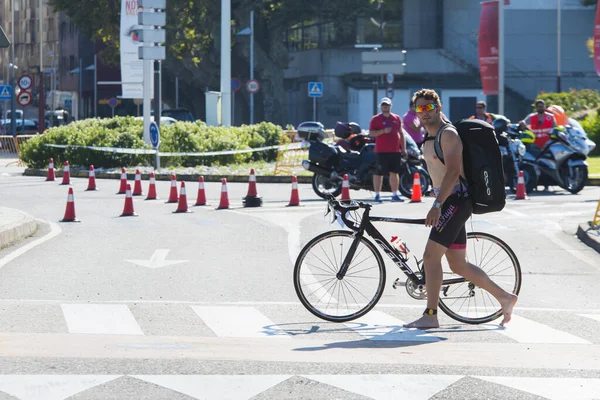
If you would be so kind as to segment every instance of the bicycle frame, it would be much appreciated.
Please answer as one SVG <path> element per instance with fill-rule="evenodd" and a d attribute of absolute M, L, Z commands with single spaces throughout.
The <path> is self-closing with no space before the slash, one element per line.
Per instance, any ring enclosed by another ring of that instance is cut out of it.
<path fill-rule="evenodd" d="M 425 275 L 424 270 L 420 279 L 405 261 L 407 261 L 396 248 L 391 245 L 375 227 L 371 222 L 383 222 L 424 225 L 425 219 L 411 219 L 371 216 L 369 215 L 371 206 L 367 205 L 363 214 L 361 222 L 358 227 L 351 221 L 346 218 L 346 213 L 342 213 L 342 219 L 349 228 L 355 231 L 354 240 L 336 276 L 339 279 L 343 279 L 355 254 L 357 248 L 361 238 L 366 234 L 373 239 L 376 243 L 385 253 L 412 282 L 416 285 L 425 285 Z M 459 278 L 447 279 L 442 281 L 442 286 L 446 286 L 466 282 L 466 278 Z"/>

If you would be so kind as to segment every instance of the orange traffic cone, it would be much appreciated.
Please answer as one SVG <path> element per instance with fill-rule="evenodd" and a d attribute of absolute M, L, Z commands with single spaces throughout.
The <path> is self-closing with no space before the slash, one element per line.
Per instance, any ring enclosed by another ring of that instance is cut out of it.
<path fill-rule="evenodd" d="M 91 165 L 90 166 L 88 177 L 89 176 L 88 182 L 88 186 L 86 190 L 87 191 L 94 191 L 98 190 L 96 186 L 95 175 L 94 167 L 95 166 Z"/>
<path fill-rule="evenodd" d="M 178 202 L 177 183 L 176 175 L 172 173 L 171 180 L 171 185 L 169 198 L 166 203 L 176 203 Z"/>
<path fill-rule="evenodd" d="M 63 175 L 63 179 L 61 184 L 59 185 L 70 185 L 70 171 L 69 162 L 67 161 L 64 162 Z"/>
<path fill-rule="evenodd" d="M 68 194 L 68 198 L 65 213 L 63 219 L 58 222 L 80 222 L 76 217 L 75 212 L 74 197 L 72 188 L 69 188 Z"/>
<path fill-rule="evenodd" d="M 188 209 L 187 198 L 186 190 L 185 186 L 185 182 L 182 181 L 179 196 L 178 206 L 176 210 L 172 213 L 191 213 L 192 211 Z"/>
<path fill-rule="evenodd" d="M 348 175 L 344 173 L 343 179 L 341 196 L 341 200 L 343 201 L 347 201 L 351 200 L 350 193 L 350 189 Z"/>
<path fill-rule="evenodd" d="M 413 185 L 412 194 L 411 198 L 410 203 L 421 202 L 422 202 L 422 193 L 421 186 L 420 177 L 419 173 L 415 172 L 414 174 Z"/>
<path fill-rule="evenodd" d="M 115 194 L 125 194 L 127 189 L 127 174 L 125 168 L 122 168 L 120 182 L 120 186 L 119 191 Z"/>
<path fill-rule="evenodd" d="M 520 170 L 518 175 L 517 186 L 516 194 L 515 199 L 518 200 L 522 199 L 526 199 L 526 190 L 525 186 L 524 175 L 522 170 Z"/>
<path fill-rule="evenodd" d="M 145 200 L 157 200 L 156 187 L 155 178 L 155 174 L 151 171 L 149 178 L 149 185 L 148 194 Z"/>
<path fill-rule="evenodd" d="M 298 190 L 298 186 L 297 177 L 293 175 L 292 180 L 292 189 L 290 201 L 288 205 L 289 206 L 300 206 L 300 200 Z"/>
<path fill-rule="evenodd" d="M 124 208 L 122 214 L 120 215 L 121 217 L 128 216 L 138 216 L 138 214 L 134 212 L 133 202 L 130 184 L 127 184 L 126 189 L 126 194 Z"/>
<path fill-rule="evenodd" d="M 204 183 L 204 177 L 200 175 L 198 185 L 198 191 L 197 200 L 195 204 L 195 206 L 202 206 L 207 205 L 205 190 Z"/>
<path fill-rule="evenodd" d="M 141 174 L 139 170 L 140 169 L 136 169 L 135 179 L 134 183 L 134 187 L 132 195 L 135 196 L 143 195 L 142 191 L 141 178 Z"/>
<path fill-rule="evenodd" d="M 220 202 L 217 208 L 218 209 L 227 209 L 229 208 L 229 204 L 227 188 L 227 182 L 225 178 L 222 178 L 222 182 L 221 195 Z"/>
<path fill-rule="evenodd" d="M 50 158 L 49 164 L 48 167 L 47 177 L 46 181 L 55 181 L 55 177 L 54 162 L 53 158 Z"/>
<path fill-rule="evenodd" d="M 243 198 L 243 203 L 244 207 L 258 207 L 262 206 L 262 198 L 258 195 L 256 185 L 256 178 L 254 169 L 252 168 L 250 172 L 249 179 L 249 184 L 248 189 L 247 196 Z"/>

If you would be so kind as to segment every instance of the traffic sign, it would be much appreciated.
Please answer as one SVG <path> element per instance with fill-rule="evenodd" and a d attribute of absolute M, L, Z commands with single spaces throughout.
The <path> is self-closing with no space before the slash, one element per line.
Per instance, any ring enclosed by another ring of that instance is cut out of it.
<path fill-rule="evenodd" d="M 31 77 L 28 75 L 22 75 L 18 80 L 18 84 L 21 89 L 26 90 L 27 90 L 31 88 L 33 82 Z"/>
<path fill-rule="evenodd" d="M 322 97 L 323 95 L 323 83 L 321 82 L 309 82 L 308 85 L 308 96 L 311 97 Z"/>
<path fill-rule="evenodd" d="M 17 99 L 18 104 L 24 107 L 28 105 L 32 102 L 33 98 L 31 93 L 29 91 L 23 90 L 18 94 Z"/>
<path fill-rule="evenodd" d="M 241 84 L 240 80 L 236 78 L 232 78 L 231 81 L 231 88 L 233 92 L 237 92 L 241 88 Z"/>
<path fill-rule="evenodd" d="M 391 99 L 393 99 L 394 95 L 394 88 L 390 86 L 388 86 L 386 90 L 386 96 Z"/>
<path fill-rule="evenodd" d="M 160 142 L 160 132 L 158 126 L 155 121 L 151 121 L 150 125 L 149 126 L 149 134 L 152 146 L 155 148 L 157 148 Z"/>
<path fill-rule="evenodd" d="M 113 97 L 108 99 L 108 103 L 109 107 L 114 108 L 118 105 L 118 100 L 115 98 Z"/>
<path fill-rule="evenodd" d="M 65 108 L 69 108 L 69 110 L 72 106 L 72 100 L 70 99 L 65 99 L 64 102 L 64 106 Z"/>
<path fill-rule="evenodd" d="M 392 73 L 387 73 L 386 76 L 386 81 L 388 85 L 389 85 L 393 84 L 394 80 L 394 74 Z"/>
<path fill-rule="evenodd" d="M 258 92 L 260 88 L 260 84 L 259 83 L 257 80 L 249 80 L 246 85 L 248 92 L 252 93 L 256 93 Z"/>
<path fill-rule="evenodd" d="M 0 100 L 11 100 L 12 87 L 8 85 L 4 85 L 0 86 Z"/>

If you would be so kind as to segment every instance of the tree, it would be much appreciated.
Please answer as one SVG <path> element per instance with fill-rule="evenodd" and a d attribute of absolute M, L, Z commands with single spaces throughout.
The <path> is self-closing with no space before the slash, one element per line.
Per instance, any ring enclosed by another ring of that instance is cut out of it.
<path fill-rule="evenodd" d="M 285 39 L 286 29 L 294 24 L 309 21 L 333 21 L 340 25 L 351 24 L 357 15 L 374 11 L 375 0 L 331 0 L 324 2 L 317 0 L 232 0 L 232 28 L 247 26 L 250 10 L 255 9 L 255 77 L 261 81 L 261 89 L 257 101 L 262 100 L 262 107 L 257 103 L 257 112 L 262 108 L 265 120 L 285 125 L 285 93 L 283 83 L 283 71 L 289 63 Z M 204 103 L 203 94 L 207 87 L 215 90 L 219 89 L 220 37 L 220 0 L 167 0 L 167 60 L 163 63 L 166 80 L 179 76 L 183 96 L 188 98 L 187 104 L 194 103 L 199 107 Z M 118 66 L 119 58 L 120 0 L 49 0 L 49 4 L 57 11 L 64 11 L 84 34 L 93 41 L 102 43 L 105 47 L 99 55 L 103 62 Z M 241 77 L 247 77 L 249 50 L 249 44 L 236 43 L 236 37 L 232 35 L 233 46 L 232 57 L 232 73 Z"/>
<path fill-rule="evenodd" d="M 595 5 L 597 4 L 597 0 L 580 0 L 582 5 L 586 6 L 590 6 Z"/>

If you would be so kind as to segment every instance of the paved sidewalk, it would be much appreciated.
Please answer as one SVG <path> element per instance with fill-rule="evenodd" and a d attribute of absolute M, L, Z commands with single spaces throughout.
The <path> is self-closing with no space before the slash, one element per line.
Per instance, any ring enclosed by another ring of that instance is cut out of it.
<path fill-rule="evenodd" d="M 0 207 L 0 249 L 4 248 L 16 243 L 33 234 L 37 231 L 38 227 L 37 223 L 32 215 L 16 209 Z"/>

